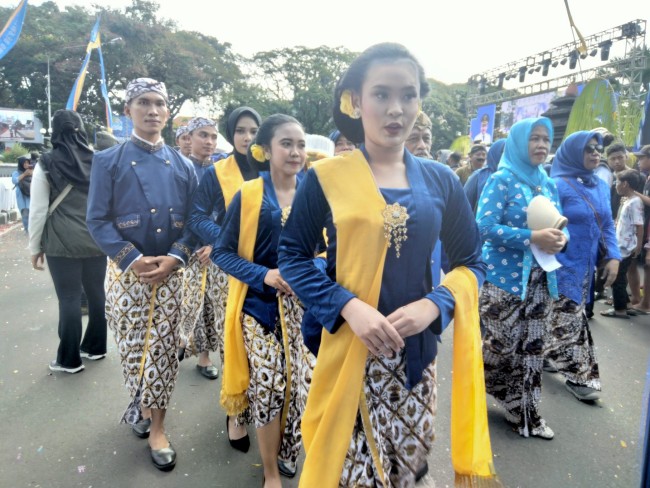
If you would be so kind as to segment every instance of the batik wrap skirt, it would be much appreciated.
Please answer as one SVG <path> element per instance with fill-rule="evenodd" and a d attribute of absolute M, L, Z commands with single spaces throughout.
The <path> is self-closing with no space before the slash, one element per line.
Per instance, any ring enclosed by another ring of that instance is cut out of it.
<path fill-rule="evenodd" d="M 218 351 L 223 365 L 223 334 L 228 288 L 228 275 L 211 262 L 205 267 L 200 265 L 197 255 L 193 253 L 183 275 L 182 307 L 181 311 L 183 339 L 186 345 L 186 356 L 191 356 L 208 351 Z"/>
<path fill-rule="evenodd" d="M 403 350 L 393 358 L 369 355 L 366 365 L 366 372 L 364 389 L 368 408 L 372 433 L 378 452 L 384 475 L 383 483 L 376 470 L 361 416 L 357 418 L 339 482 L 340 487 L 373 488 L 377 487 L 398 488 L 415 486 L 415 474 L 424 464 L 435 437 L 434 420 L 436 414 L 437 390 L 435 360 L 424 370 L 422 380 L 410 391 L 406 387 L 405 356 Z"/>
<path fill-rule="evenodd" d="M 306 383 L 301 377 L 306 373 L 301 361 L 303 344 L 300 329 L 303 312 L 302 308 L 293 298 L 282 298 L 283 317 L 276 325 L 274 332 L 271 332 L 249 315 L 242 313 L 242 323 L 244 334 L 244 342 L 248 357 L 250 380 L 247 396 L 249 401 L 249 417 L 256 428 L 263 427 L 280 415 L 282 434 L 282 438 L 278 458 L 286 462 L 296 463 L 300 451 L 302 438 L 300 427 L 300 422 L 304 408 L 301 404 L 301 384 Z M 282 331 L 286 327 L 286 341 Z M 288 347 L 289 353 L 285 355 L 285 347 Z"/>
<path fill-rule="evenodd" d="M 532 429 L 542 427 L 544 423 L 539 412 L 543 361 L 547 351 L 550 315 L 552 310 L 552 300 L 548 292 L 545 272 L 536 266 L 531 272 L 525 300 L 490 283 L 484 283 L 479 301 L 479 311 L 485 330 L 483 342 L 483 354 L 486 392 L 492 395 L 506 410 L 506 420 L 517 427 L 521 435 L 528 437 Z"/>
<path fill-rule="evenodd" d="M 589 387 L 601 391 L 599 368 L 596 357 L 594 344 L 584 306 L 560 294 L 560 299 L 554 303 L 553 307 L 547 357 L 553 361 L 560 372 L 567 379 L 577 384 Z"/>
<path fill-rule="evenodd" d="M 175 270 L 161 283 L 156 286 L 142 283 L 132 271 L 124 273 L 113 262 L 109 261 L 105 283 L 106 295 L 106 314 L 108 327 L 113 332 L 119 353 L 126 385 L 131 397 L 131 401 L 121 421 L 132 424 L 141 419 L 141 408 L 167 409 L 175 386 L 179 365 L 177 351 L 180 341 L 180 321 L 182 270 Z M 149 326 L 149 315 L 153 308 L 153 317 Z M 142 368 L 145 345 L 147 350 Z M 156 293 L 152 300 L 152 291 L 155 287 Z M 141 367 L 143 372 L 140 378 Z"/>

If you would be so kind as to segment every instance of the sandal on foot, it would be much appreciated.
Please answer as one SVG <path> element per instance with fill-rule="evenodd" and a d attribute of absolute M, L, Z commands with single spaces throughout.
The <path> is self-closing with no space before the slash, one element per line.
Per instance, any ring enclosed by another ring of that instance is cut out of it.
<path fill-rule="evenodd" d="M 620 314 L 615 311 L 615 309 L 611 308 L 610 309 L 603 311 L 600 312 L 601 316 L 613 318 L 628 319 L 629 319 L 629 317 L 627 313 L 623 314 Z"/>
<path fill-rule="evenodd" d="M 638 308 L 632 307 L 631 307 L 626 310 L 629 316 L 631 312 L 634 315 L 650 315 L 650 312 Z"/>

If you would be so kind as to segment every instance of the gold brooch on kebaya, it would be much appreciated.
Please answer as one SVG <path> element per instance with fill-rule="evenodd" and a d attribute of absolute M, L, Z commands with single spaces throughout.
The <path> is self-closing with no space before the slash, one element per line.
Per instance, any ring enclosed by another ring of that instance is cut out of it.
<path fill-rule="evenodd" d="M 388 249 L 394 244 L 396 255 L 399 259 L 402 244 L 407 238 L 407 227 L 406 223 L 409 218 L 406 207 L 401 206 L 398 202 L 386 206 L 382 213 L 384 220 L 384 237 L 388 240 Z"/>
<path fill-rule="evenodd" d="M 289 205 L 281 209 L 281 226 L 284 227 L 288 219 L 291 212 L 291 206 Z"/>

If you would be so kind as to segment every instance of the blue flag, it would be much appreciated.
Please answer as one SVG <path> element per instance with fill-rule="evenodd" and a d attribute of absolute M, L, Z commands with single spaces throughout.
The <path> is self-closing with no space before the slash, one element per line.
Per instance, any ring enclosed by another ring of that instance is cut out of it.
<path fill-rule="evenodd" d="M 20 36 L 27 8 L 27 0 L 22 0 L 8 20 L 0 34 L 0 60 L 14 47 Z"/>
<path fill-rule="evenodd" d="M 98 16 L 91 33 L 89 42 L 87 46 L 85 58 L 84 59 L 78 76 L 75 81 L 67 102 L 66 109 L 76 111 L 77 106 L 83 87 L 92 50 L 100 47 L 101 43 L 100 39 L 99 30 L 100 20 L 101 16 Z"/>

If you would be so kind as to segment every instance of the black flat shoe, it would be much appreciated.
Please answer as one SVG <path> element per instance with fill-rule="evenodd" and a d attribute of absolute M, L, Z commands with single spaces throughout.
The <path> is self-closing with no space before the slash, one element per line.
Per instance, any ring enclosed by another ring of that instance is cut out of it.
<path fill-rule="evenodd" d="M 132 426 L 132 430 L 135 435 L 141 438 L 148 438 L 150 434 L 151 418 L 143 419 L 138 422 Z"/>
<path fill-rule="evenodd" d="M 213 380 L 218 378 L 219 372 L 217 368 L 213 365 L 206 366 L 202 366 L 196 365 L 196 367 L 203 376 L 209 379 Z"/>
<path fill-rule="evenodd" d="M 232 447 L 240 452 L 247 453 L 250 447 L 250 439 L 248 434 L 242 438 L 234 440 L 230 438 L 229 433 L 229 415 L 226 418 L 226 430 L 228 437 L 229 442 Z"/>
<path fill-rule="evenodd" d="M 156 468 L 162 471 L 171 471 L 175 467 L 176 461 L 176 452 L 170 443 L 169 447 L 164 448 L 158 450 L 150 449 L 152 461 Z"/>
<path fill-rule="evenodd" d="M 424 465 L 423 465 L 416 471 L 415 476 L 415 481 L 417 482 L 423 478 L 428 472 L 428 462 L 425 461 Z"/>
<path fill-rule="evenodd" d="M 295 463 L 278 459 L 277 462 L 279 471 L 282 476 L 289 478 L 295 477 L 297 470 Z"/>

